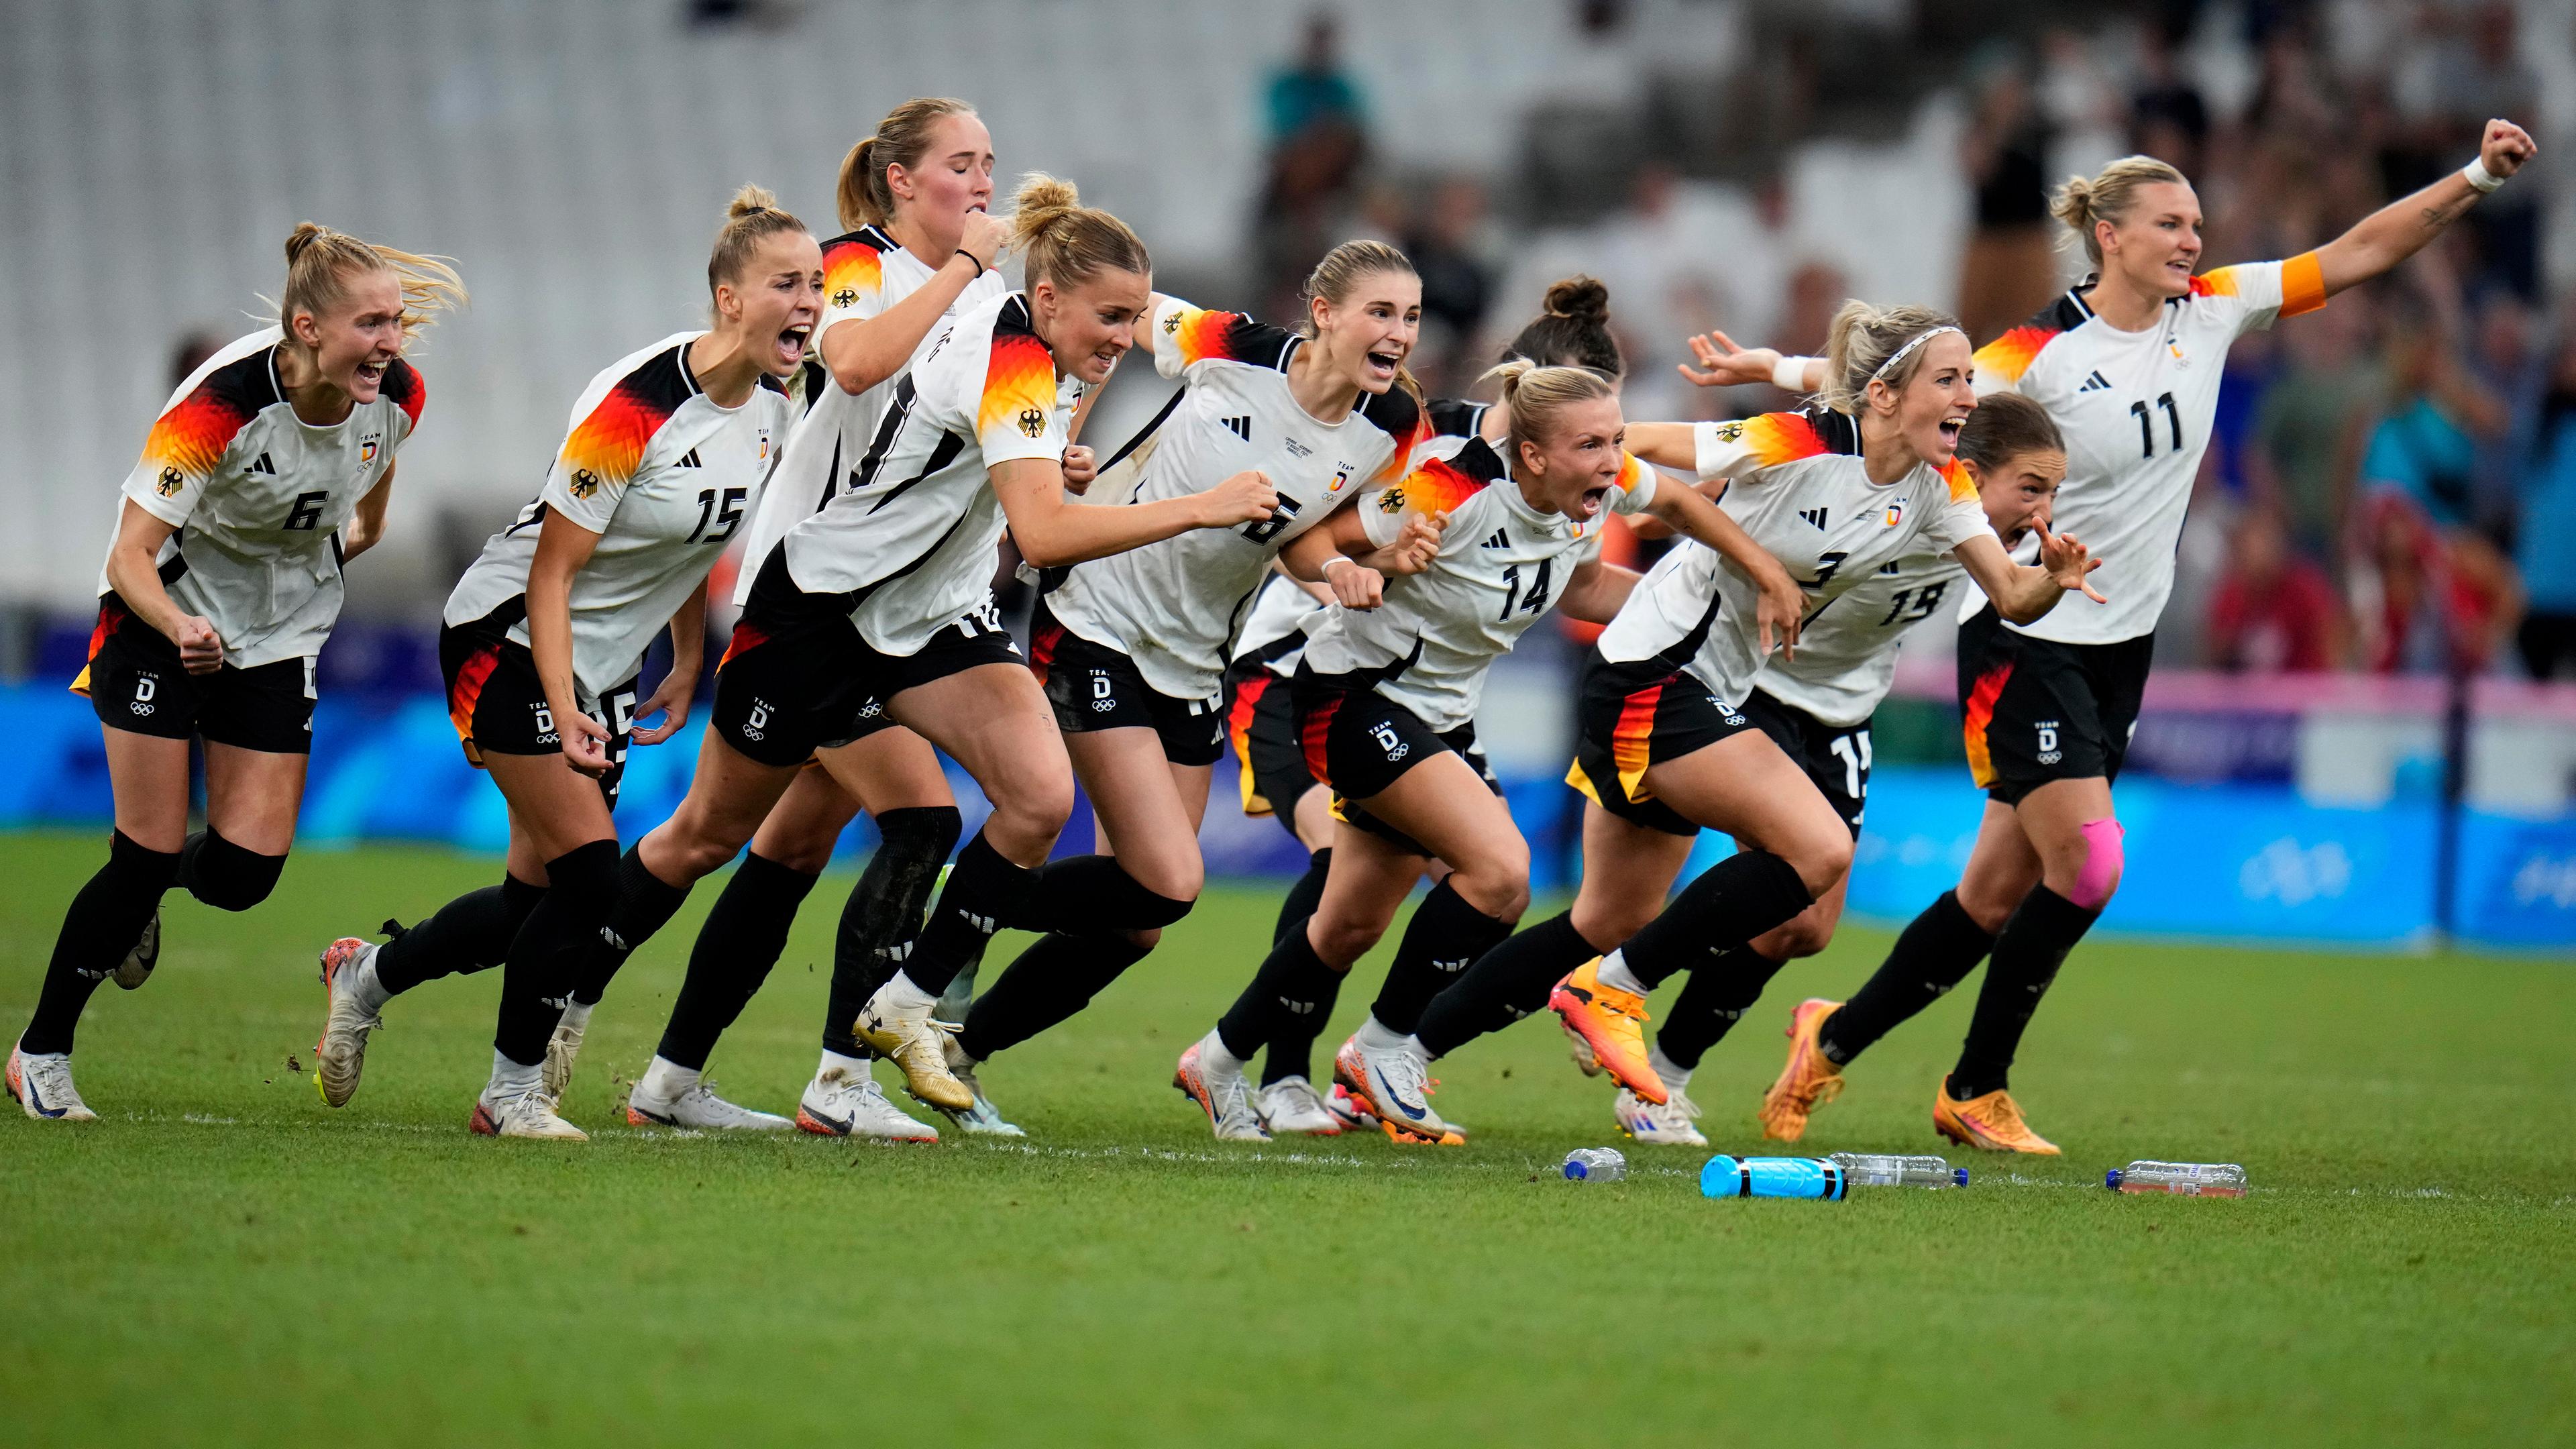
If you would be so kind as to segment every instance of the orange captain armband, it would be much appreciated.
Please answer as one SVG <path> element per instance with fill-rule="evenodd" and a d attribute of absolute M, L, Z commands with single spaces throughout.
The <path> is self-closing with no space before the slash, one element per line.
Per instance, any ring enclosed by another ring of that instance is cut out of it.
<path fill-rule="evenodd" d="M 2321 309 L 2328 300 L 2317 253 L 2308 251 L 2281 262 L 2282 301 L 2277 316 L 2285 318 Z"/>

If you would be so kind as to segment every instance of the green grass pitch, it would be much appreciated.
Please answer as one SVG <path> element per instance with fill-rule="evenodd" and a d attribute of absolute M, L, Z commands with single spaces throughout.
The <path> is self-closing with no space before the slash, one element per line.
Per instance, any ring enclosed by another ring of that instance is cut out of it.
<path fill-rule="evenodd" d="M 646 1061 L 714 881 L 636 961 L 601 1010 L 566 1114 L 597 1134 L 585 1148 L 485 1141 L 463 1130 L 485 1068 L 498 973 L 434 984 L 393 1007 L 352 1106 L 326 1110 L 308 1078 L 321 1009 L 313 956 L 335 934 L 425 912 L 496 865 L 423 848 L 298 854 L 275 900 L 239 918 L 174 898 L 160 975 L 138 994 L 102 990 L 84 1024 L 79 1081 L 105 1120 L 74 1130 L 9 1115 L 0 1127 L 0 1417 L 16 1443 L 1556 1444 L 2205 1442 L 2567 1442 L 2576 1425 L 2576 1069 L 2576 976 L 2566 960 L 2264 952 L 2105 941 L 2079 951 L 2033 1032 L 2015 1088 L 2063 1160 L 1978 1161 L 1967 1192 L 1867 1191 L 1844 1203 L 1703 1201 L 1694 1151 L 1635 1147 L 1626 1184 L 1572 1185 L 1553 1173 L 1567 1148 L 1614 1141 L 1607 1088 L 1573 1074 L 1551 1022 L 1533 1021 L 1441 1064 L 1441 1107 L 1478 1129 L 1467 1149 L 1398 1148 L 1376 1137 L 1219 1146 L 1168 1081 L 1176 1053 L 1207 1026 L 1264 946 L 1275 895 L 1221 888 L 1085 1017 L 988 1068 L 995 1098 L 1033 1134 L 1025 1146 L 690 1139 L 623 1127 L 618 1084 Z M 837 876 L 809 904 L 784 962 L 711 1066 L 730 1096 L 784 1112 L 812 1067 Z M 1934 1150 L 1928 1099 L 1969 1011 L 1962 991 L 1873 1052 L 1810 1136 L 1811 1150 Z M 1878 959 L 1886 937 L 1855 928 L 1823 958 L 1791 967 L 1693 1084 L 1718 1145 L 1757 1148 L 1753 1111 L 1798 997 L 1849 990 Z M 0 1011 L 23 1022 L 65 903 L 105 843 L 87 834 L 0 836 Z M 2241 1202 L 2118 1197 L 2100 1188 L 2102 1168 L 2145 1156 L 2243 1161 L 2258 1191 Z M 1345 995 L 1325 1052 L 1366 1008 L 1376 960 Z"/>

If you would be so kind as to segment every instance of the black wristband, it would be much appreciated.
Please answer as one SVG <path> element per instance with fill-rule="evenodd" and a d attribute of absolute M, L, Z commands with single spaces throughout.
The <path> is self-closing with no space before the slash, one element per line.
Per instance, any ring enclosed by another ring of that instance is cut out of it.
<path fill-rule="evenodd" d="M 989 269 L 988 265 L 964 248 L 956 248 L 956 255 L 965 257 L 976 264 L 979 277 L 983 270 Z"/>

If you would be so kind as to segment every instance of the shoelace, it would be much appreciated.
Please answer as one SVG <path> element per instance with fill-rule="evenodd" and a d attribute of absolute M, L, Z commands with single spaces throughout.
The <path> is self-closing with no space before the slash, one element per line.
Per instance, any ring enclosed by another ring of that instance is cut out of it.
<path fill-rule="evenodd" d="M 1702 1114 L 1702 1109 L 1680 1089 L 1669 1089 L 1667 1101 L 1660 1110 L 1668 1118 L 1677 1118 L 1685 1122 L 1699 1118 Z"/>
<path fill-rule="evenodd" d="M 1400 1099 L 1407 1096 L 1422 1099 L 1426 1105 L 1433 1085 L 1423 1064 L 1406 1051 L 1398 1051 L 1389 1054 L 1378 1070 Z"/>
<path fill-rule="evenodd" d="M 1321 1095 L 1308 1082 L 1286 1081 L 1274 1088 L 1275 1093 L 1286 1098 L 1291 1112 L 1331 1116 Z"/>
<path fill-rule="evenodd" d="M 68 1060 L 31 1062 L 22 1056 L 26 1076 L 41 1101 L 52 1107 L 61 1108 L 80 1100 L 73 1085 Z"/>
<path fill-rule="evenodd" d="M 2018 1111 L 2017 1104 L 2007 1095 L 2000 1095 L 1982 1114 L 1980 1125 L 1986 1127 L 1991 1134 L 1999 1137 L 2011 1135 L 2027 1135 L 2027 1129 Z M 1978 1117 L 1970 1117 L 1970 1121 L 1979 1121 Z"/>

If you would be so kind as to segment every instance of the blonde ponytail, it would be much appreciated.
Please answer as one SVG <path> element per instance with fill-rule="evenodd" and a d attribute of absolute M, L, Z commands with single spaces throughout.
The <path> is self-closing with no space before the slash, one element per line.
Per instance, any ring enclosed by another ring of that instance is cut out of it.
<path fill-rule="evenodd" d="M 838 217 L 843 230 L 854 231 L 872 225 L 883 226 L 892 220 L 896 204 L 886 172 L 889 166 L 900 165 L 910 171 L 920 166 L 928 151 L 937 121 L 951 115 L 976 115 L 972 106 L 960 99 L 928 96 L 907 101 L 888 114 L 870 136 L 860 139 L 847 154 L 839 172 L 836 194 Z"/>
<path fill-rule="evenodd" d="M 461 307 L 467 300 L 466 288 L 448 258 L 419 255 L 375 243 L 308 221 L 297 224 L 286 240 L 287 280 L 276 307 L 279 326 L 292 338 L 292 319 L 299 314 L 321 316 L 346 297 L 348 276 L 362 272 L 390 271 L 397 277 L 403 306 L 401 325 L 407 340 L 432 322 L 432 314 Z"/>

